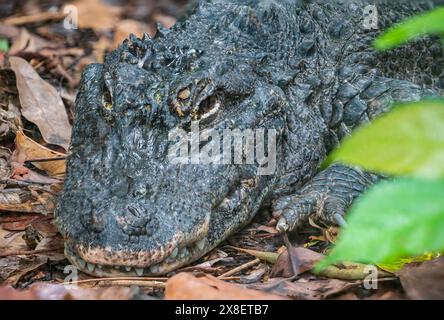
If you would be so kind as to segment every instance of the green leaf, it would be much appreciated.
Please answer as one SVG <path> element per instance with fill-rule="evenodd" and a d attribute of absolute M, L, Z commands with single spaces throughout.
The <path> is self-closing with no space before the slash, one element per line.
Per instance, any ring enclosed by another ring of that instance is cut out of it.
<path fill-rule="evenodd" d="M 354 134 L 343 142 L 342 146 L 331 154 L 326 161 L 327 165 L 333 162 L 340 162 L 363 167 L 367 170 L 395 175 L 412 175 L 427 178 L 439 178 L 444 177 L 444 100 L 427 100 L 398 106 L 390 112 L 375 120 L 369 125 L 356 130 Z"/>
<path fill-rule="evenodd" d="M 7 39 L 4 39 L 0 38 L 0 52 L 7 52 L 9 49 L 9 44 Z"/>
<path fill-rule="evenodd" d="M 398 24 L 387 31 L 375 40 L 374 47 L 378 50 L 386 50 L 391 49 L 407 42 L 419 36 L 427 34 L 440 34 L 444 33 L 444 7 L 440 7 L 436 9 L 421 15 L 416 16 Z"/>
<path fill-rule="evenodd" d="M 409 179 L 403 179 L 395 181 L 384 182 L 375 186 L 357 202 L 349 214 L 347 227 L 343 229 L 336 246 L 332 250 L 330 255 L 316 266 L 316 270 L 321 270 L 331 264 L 344 261 L 352 261 L 372 264 L 389 263 L 401 258 L 415 256 L 432 251 L 439 251 L 444 249 L 444 180 L 434 181 L 429 181 Z"/>

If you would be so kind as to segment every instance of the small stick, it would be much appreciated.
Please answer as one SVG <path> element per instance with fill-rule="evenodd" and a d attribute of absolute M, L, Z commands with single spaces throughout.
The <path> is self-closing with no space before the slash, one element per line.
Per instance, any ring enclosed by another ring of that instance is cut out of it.
<path fill-rule="evenodd" d="M 125 286 L 129 287 L 131 286 L 148 287 L 161 288 L 165 288 L 165 282 L 151 281 L 146 281 L 128 280 L 124 280 L 112 281 L 102 280 L 97 283 L 98 286 Z"/>
<path fill-rule="evenodd" d="M 0 254 L 0 258 L 8 257 L 10 256 L 29 255 L 45 253 L 50 252 L 58 251 L 64 249 L 64 247 L 54 247 L 56 248 L 46 249 L 37 250 L 29 251 L 21 251 L 5 253 Z"/>
<path fill-rule="evenodd" d="M 226 277 L 218 277 L 219 280 L 230 281 L 239 281 L 240 279 L 240 277 L 238 276 L 230 276 Z"/>
<path fill-rule="evenodd" d="M 3 24 L 10 25 L 18 26 L 26 24 L 42 22 L 50 20 L 61 20 L 63 19 L 68 15 L 62 12 L 42 12 L 34 14 L 25 16 L 11 17 L 4 20 L 3 19 Z"/>
<path fill-rule="evenodd" d="M 100 278 L 88 279 L 75 281 L 68 283 L 71 285 L 82 284 L 98 282 L 105 281 L 111 282 L 114 281 L 137 281 L 142 282 L 140 281 L 155 282 L 164 282 L 168 280 L 168 278 L 154 277 L 111 277 L 109 278 Z"/>
<path fill-rule="evenodd" d="M 299 266 L 300 264 L 297 257 L 292 255 L 291 253 L 293 247 L 288 237 L 288 235 L 285 231 L 284 233 L 282 233 L 284 243 L 287 249 L 288 258 L 292 269 L 293 275 L 295 276 L 299 275 Z"/>
<path fill-rule="evenodd" d="M 108 278 L 98 278 L 81 280 L 70 282 L 69 285 L 77 285 L 91 283 L 98 283 L 100 286 L 100 283 L 109 283 L 109 285 L 114 285 L 115 282 L 123 286 L 128 285 L 128 286 L 133 285 L 140 285 L 137 283 L 147 283 L 149 284 L 144 286 L 152 286 L 153 283 L 162 283 L 166 282 L 169 278 L 165 277 L 112 277 Z M 241 277 L 232 277 L 227 276 L 223 277 L 219 277 L 220 280 L 239 280 Z"/>
<path fill-rule="evenodd" d="M 46 162 L 57 161 L 66 160 L 67 158 L 67 156 L 59 156 L 61 157 L 46 158 L 30 159 L 25 161 L 25 163 L 42 162 Z"/>
<path fill-rule="evenodd" d="M 218 277 L 219 279 L 222 278 L 231 276 L 240 272 L 251 267 L 260 263 L 260 259 L 257 258 L 249 262 L 239 266 L 223 274 Z"/>

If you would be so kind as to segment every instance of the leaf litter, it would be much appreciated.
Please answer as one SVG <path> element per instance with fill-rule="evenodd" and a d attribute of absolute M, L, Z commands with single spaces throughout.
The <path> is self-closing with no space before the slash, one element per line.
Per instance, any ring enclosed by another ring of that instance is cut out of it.
<path fill-rule="evenodd" d="M 65 14 L 59 1 L 51 0 L 52 8 L 34 4 L 32 11 L 26 7 L 18 8 L 0 22 L 0 38 L 3 50 L 0 54 L 0 278 L 0 299 L 133 299 L 147 296 L 171 299 L 361 299 L 424 298 L 426 290 L 417 286 L 417 279 L 424 276 L 432 282 L 440 278 L 441 260 L 422 264 L 409 265 L 394 274 L 379 270 L 378 290 L 367 290 L 363 286 L 366 274 L 364 265 L 349 263 L 332 266 L 320 273 L 313 272 L 313 268 L 335 241 L 337 230 L 318 227 L 300 230 L 288 249 L 275 229 L 276 220 L 265 210 L 245 229 L 195 263 L 162 277 L 146 278 L 120 278 L 96 279 L 80 272 L 78 279 L 69 286 L 62 285 L 66 278 L 65 267 L 70 266 L 63 254 L 63 241 L 52 222 L 57 193 L 61 190 L 68 152 L 72 121 L 75 113 L 74 101 L 83 68 L 89 63 L 102 62 L 105 55 L 116 47 L 131 33 L 140 36 L 144 31 L 154 37 L 156 22 L 170 28 L 187 1 L 169 0 L 157 5 L 152 1 L 128 1 L 118 7 L 102 0 L 79 0 L 72 2 L 79 10 L 79 29 L 71 33 L 61 27 Z M 297 261 L 297 275 L 290 261 Z M 434 293 L 433 297 L 441 296 L 439 291 Z"/>

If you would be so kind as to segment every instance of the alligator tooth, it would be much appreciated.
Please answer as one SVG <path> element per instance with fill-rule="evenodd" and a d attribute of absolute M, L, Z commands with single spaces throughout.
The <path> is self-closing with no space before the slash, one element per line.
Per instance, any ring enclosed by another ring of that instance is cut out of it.
<path fill-rule="evenodd" d="M 113 267 L 115 270 L 120 270 L 120 266 L 117 266 L 117 265 Z"/>
<path fill-rule="evenodd" d="M 78 257 L 77 260 L 77 262 L 81 269 L 85 269 L 86 265 L 86 262 L 82 259 Z"/>
<path fill-rule="evenodd" d="M 93 272 L 95 268 L 95 264 L 87 263 L 87 269 L 91 272 Z"/>
<path fill-rule="evenodd" d="M 206 241 L 206 238 L 201 239 L 200 241 L 196 242 L 197 249 L 198 248 L 201 252 L 204 249 Z"/>
<path fill-rule="evenodd" d="M 132 268 L 133 267 L 127 266 L 126 265 L 125 270 L 128 272 L 130 272 Z"/>
<path fill-rule="evenodd" d="M 103 266 L 101 265 L 97 265 L 97 268 L 102 270 Z"/>
<path fill-rule="evenodd" d="M 171 259 L 175 259 L 177 256 L 179 252 L 179 249 L 176 247 L 173 251 L 170 256 Z"/>
<path fill-rule="evenodd" d="M 138 276 L 142 276 L 144 272 L 144 269 L 142 268 L 135 268 L 135 271 Z"/>

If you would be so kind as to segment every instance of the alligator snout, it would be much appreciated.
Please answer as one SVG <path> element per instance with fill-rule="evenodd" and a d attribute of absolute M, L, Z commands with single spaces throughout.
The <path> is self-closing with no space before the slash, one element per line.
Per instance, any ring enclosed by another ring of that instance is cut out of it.
<path fill-rule="evenodd" d="M 193 219 L 185 218 L 174 211 L 157 211 L 159 207 L 156 203 L 135 203 L 123 204 L 128 199 L 121 199 L 119 203 L 109 204 L 99 209 L 94 207 L 88 214 L 80 213 L 90 218 L 82 218 L 82 222 L 77 224 L 67 216 L 59 213 L 58 218 L 59 225 L 70 226 L 61 230 L 66 240 L 65 252 L 69 260 L 76 266 L 87 273 L 99 276 L 134 274 L 138 276 L 157 275 L 166 273 L 200 257 L 207 252 L 209 243 L 207 237 L 209 222 L 209 212 L 202 211 L 198 212 L 193 209 L 188 209 L 188 218 L 193 210 Z M 171 207 L 184 207 L 177 203 Z M 89 220 L 89 226 L 84 222 Z"/>

